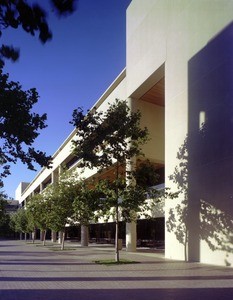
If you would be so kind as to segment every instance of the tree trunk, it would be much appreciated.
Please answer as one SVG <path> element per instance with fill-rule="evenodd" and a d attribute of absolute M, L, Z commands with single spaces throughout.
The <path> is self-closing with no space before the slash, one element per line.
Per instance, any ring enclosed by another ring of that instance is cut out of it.
<path fill-rule="evenodd" d="M 185 228 L 185 233 L 184 246 L 184 250 L 185 262 L 189 261 L 188 260 L 188 252 L 187 254 L 188 249 L 187 244 L 188 246 L 188 232 L 186 226 Z"/>
<path fill-rule="evenodd" d="M 42 235 L 43 233 L 43 246 L 45 246 L 46 236 L 46 230 L 43 230 Z"/>
<path fill-rule="evenodd" d="M 34 245 L 35 239 L 35 231 L 34 231 L 31 233 L 32 237 L 32 242 Z"/>
<path fill-rule="evenodd" d="M 119 228 L 118 213 L 118 209 L 117 207 L 116 218 L 116 227 L 115 242 L 115 261 L 118 262 L 119 262 Z"/>
<path fill-rule="evenodd" d="M 57 243 L 60 244 L 61 244 L 62 240 L 62 233 L 60 230 L 58 233 L 58 238 Z"/>
<path fill-rule="evenodd" d="M 89 233 L 88 226 L 85 225 L 81 225 L 81 246 L 86 247 L 88 246 Z"/>
<path fill-rule="evenodd" d="M 61 250 L 64 250 L 65 234 L 65 230 L 61 232 Z"/>
<path fill-rule="evenodd" d="M 53 230 L 52 231 L 51 241 L 54 243 L 57 241 L 57 232 Z"/>
<path fill-rule="evenodd" d="M 117 159 L 116 172 L 116 180 L 117 184 L 116 189 L 116 225 L 115 242 L 115 261 L 118 262 L 119 262 L 119 207 L 118 203 L 119 199 L 118 181 L 119 177 L 119 163 Z"/>

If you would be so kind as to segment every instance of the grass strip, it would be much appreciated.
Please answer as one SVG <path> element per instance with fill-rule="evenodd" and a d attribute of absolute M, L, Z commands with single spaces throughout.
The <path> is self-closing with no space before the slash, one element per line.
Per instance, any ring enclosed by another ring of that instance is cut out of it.
<path fill-rule="evenodd" d="M 69 251 L 77 250 L 77 248 L 65 248 L 62 250 L 60 249 L 62 248 L 48 248 L 52 251 Z"/>
<path fill-rule="evenodd" d="M 99 260 L 93 261 L 97 264 L 109 266 L 114 265 L 119 265 L 132 264 L 136 264 L 140 262 L 125 259 L 121 259 L 118 261 L 113 260 L 115 259 L 109 259 L 107 260 Z"/>

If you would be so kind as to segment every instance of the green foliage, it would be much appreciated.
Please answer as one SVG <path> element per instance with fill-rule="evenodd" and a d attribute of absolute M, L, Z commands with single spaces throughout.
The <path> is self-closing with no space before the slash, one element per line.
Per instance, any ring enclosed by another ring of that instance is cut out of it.
<path fill-rule="evenodd" d="M 12 231 L 10 227 L 10 218 L 9 214 L 7 214 L 6 208 L 7 204 L 6 197 L 4 194 L 0 193 L 0 236 L 6 237 L 12 233 Z"/>
<path fill-rule="evenodd" d="M 0 226 L 1 226 L 5 223 L 6 215 L 6 205 L 7 203 L 3 196 L 1 198 L 1 194 L 0 196 Z"/>
<path fill-rule="evenodd" d="M 105 209 L 102 204 L 101 197 L 103 194 L 100 189 L 96 186 L 94 186 L 90 187 L 84 180 L 80 180 L 77 184 L 76 194 L 74 198 L 73 207 L 74 211 L 73 218 L 74 220 L 82 225 L 88 226 L 90 224 L 90 220 L 91 221 L 97 222 L 99 216 L 104 214 L 103 210 L 105 210 Z"/>
<path fill-rule="evenodd" d="M 132 210 L 139 211 L 139 205 L 145 201 L 145 191 L 142 187 L 149 183 L 146 180 L 146 174 L 144 174 L 140 183 L 140 174 L 136 177 L 139 184 L 129 186 L 126 182 L 126 172 L 120 172 L 120 167 L 135 156 L 142 155 L 141 147 L 148 139 L 148 132 L 147 128 L 141 128 L 140 123 L 141 115 L 139 111 L 135 112 L 131 112 L 126 101 L 117 100 L 110 105 L 106 112 L 95 110 L 89 111 L 85 117 L 81 108 L 74 111 L 72 124 L 77 128 L 78 139 L 73 140 L 73 151 L 81 160 L 80 167 L 87 167 L 92 168 L 97 167 L 100 172 L 108 167 L 112 167 L 116 178 L 112 180 L 99 180 L 97 187 L 102 193 L 105 199 L 104 204 L 107 209 L 104 210 L 114 214 L 120 205 L 122 208 L 122 216 L 129 221 Z M 148 172 L 150 166 L 150 175 L 154 170 L 148 162 L 143 165 L 148 168 L 143 172 Z M 133 179 L 137 173 L 127 171 L 127 178 Z M 124 200 L 119 204 L 119 198 Z M 115 211 L 111 210 L 112 207 L 116 207 Z M 153 173 L 152 181 L 156 177 Z"/>
<path fill-rule="evenodd" d="M 98 211 L 100 215 L 105 218 L 106 221 L 111 217 L 115 218 L 116 210 L 117 205 L 119 209 L 119 215 L 121 219 L 127 222 L 136 221 L 140 216 L 140 214 L 144 213 L 147 207 L 146 202 L 145 204 L 146 194 L 145 196 L 146 190 L 138 185 L 127 185 L 125 178 L 118 178 L 118 180 L 111 181 L 107 179 L 99 181 L 96 187 L 101 192 L 102 200 L 102 210 Z"/>
<path fill-rule="evenodd" d="M 33 196 L 28 200 L 26 209 L 29 217 L 30 223 L 33 229 L 38 228 L 42 230 L 43 231 L 47 230 L 49 227 L 49 218 L 50 208 L 49 203 L 45 201 L 44 196 L 43 194 L 36 194 Z"/>
<path fill-rule="evenodd" d="M 116 262 L 115 260 L 99 260 L 93 261 L 97 264 L 109 266 L 116 265 L 134 264 L 136 264 L 140 263 L 140 262 L 124 259 L 122 259 Z"/>
<path fill-rule="evenodd" d="M 80 167 L 87 167 L 92 168 L 96 167 L 100 170 L 113 165 L 116 160 L 119 163 L 125 163 L 126 160 L 138 155 L 142 154 L 141 147 L 148 139 L 148 129 L 140 127 L 140 120 L 141 116 L 139 111 L 131 113 L 126 101 L 116 100 L 115 104 L 111 104 L 106 112 L 100 111 L 94 109 L 88 112 L 85 116 L 81 108 L 76 109 L 73 113 L 73 119 L 71 123 L 77 128 L 78 139 L 72 141 L 74 154 L 82 160 Z"/>
<path fill-rule="evenodd" d="M 156 185 L 158 182 L 159 176 L 156 170 L 156 168 L 154 164 L 152 164 L 148 159 L 146 160 L 141 162 L 140 164 L 134 172 L 133 170 L 133 174 L 132 174 L 136 181 L 136 184 L 141 187 L 143 188 L 147 188 Z"/>
<path fill-rule="evenodd" d="M 66 224 L 72 223 L 73 221 L 71 218 L 73 214 L 73 208 L 72 204 L 75 196 L 77 193 L 77 187 L 75 183 L 74 178 L 69 172 L 63 172 L 58 182 L 52 185 L 50 185 L 40 194 L 36 194 L 30 198 L 27 202 L 27 211 L 32 228 L 38 228 L 43 231 L 50 229 L 56 231 L 60 231 L 64 232 Z"/>
<path fill-rule="evenodd" d="M 115 103 L 111 104 L 105 112 L 94 109 L 90 111 L 85 116 L 81 107 L 73 112 L 73 119 L 71 123 L 76 127 L 78 138 L 73 141 L 73 153 L 81 160 L 79 167 L 97 168 L 100 173 L 107 168 L 112 168 L 116 178 L 112 180 L 100 180 L 99 186 L 104 196 L 104 202 L 105 210 L 112 214 L 116 222 L 116 261 L 119 261 L 118 238 L 119 206 L 122 206 L 122 216 L 128 221 L 135 219 L 134 210 L 139 211 L 139 206 L 145 199 L 142 189 L 138 186 L 134 186 L 126 185 L 126 173 L 119 170 L 134 157 L 142 155 L 141 147 L 148 139 L 148 132 L 147 128 L 141 128 L 140 123 L 141 115 L 139 111 L 135 112 L 130 111 L 126 101 L 121 101 L 116 99 Z M 127 171 L 127 178 L 134 176 L 132 172 Z M 131 177 L 130 181 L 135 181 Z"/>
<path fill-rule="evenodd" d="M 10 218 L 11 218 L 10 224 L 12 229 L 16 232 L 22 233 L 26 233 L 29 232 L 28 229 L 28 219 L 26 210 L 22 208 L 23 209 L 18 209 L 18 211 L 16 213 L 12 214 Z"/>
<path fill-rule="evenodd" d="M 0 175 L 0 179 L 6 176 L 10 173 L 9 168 L 9 163 L 16 163 L 18 158 L 27 165 L 29 169 L 34 170 L 33 162 L 36 162 L 43 166 L 49 165 L 50 157 L 40 151 L 35 150 L 31 145 L 38 136 L 41 129 L 45 128 L 46 114 L 41 115 L 31 112 L 32 108 L 38 101 L 38 94 L 34 88 L 24 92 L 19 84 L 20 83 L 8 81 L 8 75 L 2 73 L 0 69 L 0 115 L 1 113 L 0 122 L 0 138 L 2 141 L 0 149 L 0 164 L 3 169 Z"/>
<path fill-rule="evenodd" d="M 72 205 L 75 193 L 75 187 L 68 179 L 67 174 L 65 179 L 63 173 L 63 177 L 55 184 L 48 187 L 44 195 L 46 203 L 49 205 L 49 228 L 55 231 L 64 231 L 66 224 L 72 223 L 71 217 L 73 213 Z"/>

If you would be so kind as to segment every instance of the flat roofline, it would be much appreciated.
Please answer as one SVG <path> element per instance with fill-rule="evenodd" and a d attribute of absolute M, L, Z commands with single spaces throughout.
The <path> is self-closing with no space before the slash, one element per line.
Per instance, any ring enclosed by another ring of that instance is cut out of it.
<path fill-rule="evenodd" d="M 90 110 L 91 112 L 94 108 L 98 108 L 111 93 L 119 84 L 126 76 L 126 68 L 122 70 L 122 71 L 113 82 L 105 91 L 91 108 Z M 73 138 L 76 133 L 76 129 L 74 129 L 69 135 L 58 149 L 53 155 L 52 158 L 56 157 L 70 140 Z"/>
<path fill-rule="evenodd" d="M 91 108 L 90 111 L 94 109 L 94 108 L 98 108 L 104 101 L 112 92 L 121 82 L 126 76 L 126 69 L 125 67 L 112 83 L 105 91 Z M 71 139 L 75 136 L 76 132 L 76 129 L 74 129 L 68 136 L 61 145 L 55 152 L 52 156 L 52 160 L 53 159 L 61 152 Z M 47 167 L 42 167 L 42 168 L 37 174 L 34 178 L 25 189 L 21 195 L 22 196 L 25 194 L 30 187 L 37 179 L 43 172 L 46 168 Z"/>

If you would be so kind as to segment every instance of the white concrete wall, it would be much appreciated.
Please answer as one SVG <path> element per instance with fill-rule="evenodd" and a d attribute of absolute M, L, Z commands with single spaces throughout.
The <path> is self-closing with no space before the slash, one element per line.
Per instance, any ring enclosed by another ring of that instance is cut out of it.
<path fill-rule="evenodd" d="M 21 199 L 21 196 L 23 192 L 29 184 L 30 183 L 24 182 L 20 182 L 20 183 L 17 188 L 15 192 L 15 199 L 17 200 Z"/>
<path fill-rule="evenodd" d="M 141 127 L 148 127 L 149 136 L 149 140 L 144 146 L 143 144 L 142 150 L 146 158 L 152 161 L 159 163 L 164 163 L 165 158 L 164 139 L 165 131 L 164 133 L 165 127 L 165 116 L 164 107 L 158 106 L 148 102 L 140 101 L 140 100 L 136 102 L 137 104 L 137 108 L 141 113 Z"/>
<path fill-rule="evenodd" d="M 171 175 L 177 162 L 175 155 L 184 140 L 188 124 L 188 62 L 197 52 L 207 45 L 209 41 L 227 25 L 232 21 L 233 1 L 199 1 L 171 1 L 169 23 L 167 41 L 167 56 L 165 72 L 166 107 L 166 138 L 165 142 L 166 148 L 166 175 Z M 202 239 L 199 244 L 199 258 L 201 262 L 224 265 L 227 253 L 224 251 L 211 250 Z M 167 233 L 166 242 L 166 257 L 179 258 L 184 258 L 184 248 L 181 252 L 181 244 L 177 243 L 171 235 Z M 233 264 L 233 255 L 229 254 L 228 260 Z M 193 233 L 198 235 L 198 228 L 196 228 Z M 174 245 L 177 245 L 177 251 L 174 251 Z M 191 255 L 190 259 L 197 259 Z M 193 248 L 198 246 L 193 244 Z"/>
<path fill-rule="evenodd" d="M 129 97 L 136 89 L 166 61 L 166 46 L 168 5 L 169 1 L 167 0 L 133 0 L 127 10 L 127 47 L 126 57 L 127 69 L 127 93 Z"/>
<path fill-rule="evenodd" d="M 185 138 L 188 131 L 188 63 L 191 58 L 232 21 L 233 1 L 225 0 L 179 0 L 175 1 L 171 0 L 134 0 L 129 7 L 127 13 L 127 97 L 132 96 L 145 81 L 165 63 L 165 154 L 166 176 L 166 185 L 176 189 L 176 187 L 168 180 L 168 176 L 174 172 L 174 168 L 179 162 L 176 157 L 176 155 Z M 224 251 L 212 251 L 203 240 L 200 243 L 200 261 L 216 264 L 233 264 L 233 255 Z M 174 234 L 166 231 L 166 258 L 184 259 L 184 246 L 178 242 Z M 168 212 L 171 207 L 180 203 L 181 200 L 166 201 L 166 218 L 168 218 Z"/>

